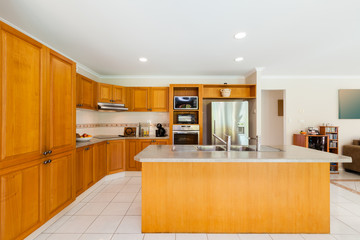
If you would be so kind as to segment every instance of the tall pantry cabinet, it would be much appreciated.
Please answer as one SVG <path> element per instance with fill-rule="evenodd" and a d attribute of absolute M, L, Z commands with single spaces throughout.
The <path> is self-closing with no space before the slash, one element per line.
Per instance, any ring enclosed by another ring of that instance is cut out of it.
<path fill-rule="evenodd" d="M 74 181 L 73 177 L 75 153 L 75 63 L 27 36 L 0 21 L 0 80 L 1 84 L 0 101 L 1 116 L 0 143 L 1 154 L 0 161 L 0 239 L 22 239 L 48 219 L 56 214 L 74 199 L 75 195 Z"/>

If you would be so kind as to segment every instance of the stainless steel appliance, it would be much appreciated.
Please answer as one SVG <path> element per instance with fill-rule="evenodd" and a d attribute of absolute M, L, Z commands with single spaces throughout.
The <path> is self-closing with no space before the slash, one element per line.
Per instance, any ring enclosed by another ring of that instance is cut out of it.
<path fill-rule="evenodd" d="M 174 109 L 198 109 L 198 97 L 196 96 L 174 96 Z"/>
<path fill-rule="evenodd" d="M 98 105 L 98 110 L 101 111 L 118 112 L 122 111 L 126 111 L 129 109 L 127 108 L 126 108 L 124 104 L 107 103 L 103 103 L 99 102 Z"/>
<path fill-rule="evenodd" d="M 198 145 L 199 143 L 199 136 L 200 138 L 199 131 L 199 125 L 173 125 L 173 144 L 176 145 Z"/>
<path fill-rule="evenodd" d="M 211 134 L 215 133 L 219 137 L 226 140 L 226 135 L 231 136 L 231 141 L 233 145 L 249 145 L 249 130 L 248 107 L 248 101 L 234 101 L 230 102 L 211 102 Z M 219 141 L 212 137 L 211 143 L 214 145 L 219 144 Z"/>
<path fill-rule="evenodd" d="M 190 113 L 186 114 L 178 114 L 177 117 L 177 123 L 182 124 L 196 124 L 196 115 L 193 113 Z"/>

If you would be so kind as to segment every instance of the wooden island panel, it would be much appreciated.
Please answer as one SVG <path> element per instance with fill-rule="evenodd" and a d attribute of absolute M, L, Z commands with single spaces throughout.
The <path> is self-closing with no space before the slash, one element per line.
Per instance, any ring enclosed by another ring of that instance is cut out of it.
<path fill-rule="evenodd" d="M 266 233 L 330 233 L 330 187 L 328 169 L 328 163 L 299 163 L 295 162 L 287 163 L 225 163 L 159 162 L 142 162 L 142 233 L 160 232 L 169 233 Z"/>

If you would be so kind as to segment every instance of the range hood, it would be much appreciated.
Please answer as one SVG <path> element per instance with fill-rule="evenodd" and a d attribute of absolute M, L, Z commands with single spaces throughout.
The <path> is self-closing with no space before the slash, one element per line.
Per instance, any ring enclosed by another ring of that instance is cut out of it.
<path fill-rule="evenodd" d="M 99 102 L 98 105 L 98 110 L 101 111 L 112 112 L 116 112 L 127 111 L 128 109 L 127 107 L 126 109 L 124 104 L 107 103 L 103 103 Z"/>

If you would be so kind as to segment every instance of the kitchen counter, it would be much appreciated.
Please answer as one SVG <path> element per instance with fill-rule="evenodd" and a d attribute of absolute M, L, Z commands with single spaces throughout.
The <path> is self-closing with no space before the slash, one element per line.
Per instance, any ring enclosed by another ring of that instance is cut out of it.
<path fill-rule="evenodd" d="M 155 145 L 148 147 L 134 157 L 136 161 L 143 162 L 342 162 L 352 162 L 351 157 L 343 156 L 307 148 L 290 145 L 280 146 L 261 146 L 260 152 L 252 151 L 233 151 L 229 152 L 223 151 L 198 151 L 194 145 L 173 145 L 175 146 L 167 145 Z M 255 146 L 248 146 L 251 148 L 255 149 Z"/>
<path fill-rule="evenodd" d="M 86 142 L 76 142 L 76 148 L 78 148 L 94 144 L 106 141 L 115 140 L 134 139 L 145 139 L 143 140 L 150 139 L 160 139 L 158 140 L 165 139 L 169 139 L 169 136 L 161 137 L 152 136 L 146 137 L 123 137 L 108 135 L 99 135 L 95 136 L 90 140 Z"/>
<path fill-rule="evenodd" d="M 263 147 L 260 152 L 251 151 L 245 152 L 229 152 L 219 151 L 213 152 L 197 151 L 195 146 L 149 146 L 134 158 L 142 163 L 142 233 L 284 233 L 325 234 L 330 232 L 330 162 L 351 162 L 351 158 L 296 146 L 285 146 Z"/>

